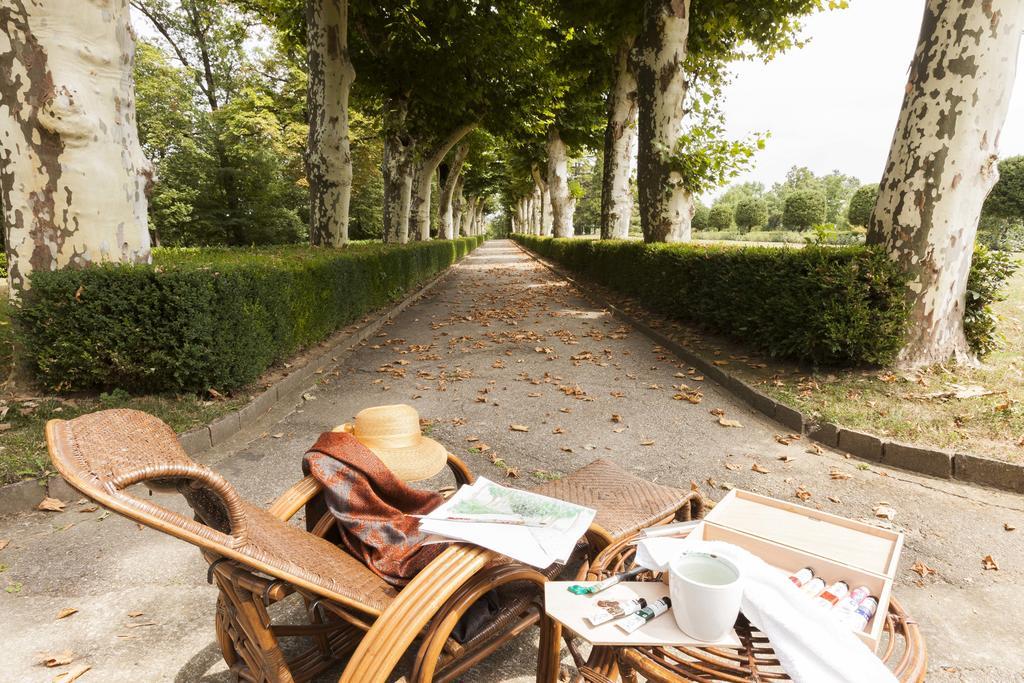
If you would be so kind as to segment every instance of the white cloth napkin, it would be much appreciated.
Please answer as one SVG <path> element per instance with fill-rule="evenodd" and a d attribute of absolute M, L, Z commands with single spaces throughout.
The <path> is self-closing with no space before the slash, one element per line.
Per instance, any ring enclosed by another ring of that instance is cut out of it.
<path fill-rule="evenodd" d="M 841 624 L 825 611 L 815 607 L 809 597 L 788 580 L 784 573 L 768 565 L 758 557 L 735 545 L 716 541 L 701 541 L 691 536 L 687 538 L 654 538 L 639 542 L 636 557 L 637 564 L 656 571 L 666 571 L 669 562 L 685 550 L 718 554 L 732 561 L 740 568 L 744 583 L 741 610 L 751 623 L 768 637 L 783 668 L 796 683 L 895 683 L 897 679 L 879 658 L 847 627 Z"/>

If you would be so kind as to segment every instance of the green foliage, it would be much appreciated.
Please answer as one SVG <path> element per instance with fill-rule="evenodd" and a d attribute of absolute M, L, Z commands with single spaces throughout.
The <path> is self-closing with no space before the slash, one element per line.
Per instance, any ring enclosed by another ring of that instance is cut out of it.
<path fill-rule="evenodd" d="M 1003 159 L 998 166 L 1000 176 L 985 202 L 983 214 L 1013 221 L 1024 221 L 1024 155 Z"/>
<path fill-rule="evenodd" d="M 104 265 L 85 269 L 35 272 L 17 317 L 27 357 L 41 385 L 53 391 L 114 390 L 141 392 L 228 390 L 253 382 L 266 368 L 304 347 L 320 341 L 340 327 L 400 297 L 408 289 L 438 273 L 483 241 L 480 237 L 392 246 L 362 243 L 341 251 L 294 246 L 268 249 L 157 249 L 154 266 Z"/>
<path fill-rule="evenodd" d="M 694 213 L 691 219 L 691 226 L 693 231 L 704 231 L 710 229 L 710 217 L 711 209 L 703 204 L 698 203 L 695 208 Z"/>
<path fill-rule="evenodd" d="M 908 319 L 905 291 L 906 277 L 881 250 L 864 246 L 791 249 L 673 244 L 650 245 L 632 241 L 555 239 L 515 235 L 518 242 L 608 287 L 633 297 L 657 311 L 701 325 L 758 347 L 772 355 L 830 365 L 886 364 L 892 361 L 901 348 Z"/>
<path fill-rule="evenodd" d="M 985 357 L 999 346 L 1001 335 L 997 332 L 998 318 L 992 308 L 992 304 L 1006 299 L 1005 291 L 1007 283 L 1022 263 L 1005 252 L 990 250 L 978 244 L 975 249 L 968 281 L 964 320 L 964 330 L 969 346 L 980 357 Z"/>
<path fill-rule="evenodd" d="M 788 228 L 806 230 L 817 224 L 826 222 L 826 197 L 821 191 L 807 189 L 794 191 L 785 200 L 783 219 L 783 224 Z"/>
<path fill-rule="evenodd" d="M 867 227 L 877 199 L 879 189 L 878 184 L 872 184 L 862 186 L 856 190 L 850 200 L 847 215 L 848 223 L 853 226 Z"/>
<path fill-rule="evenodd" d="M 734 207 L 728 204 L 718 203 L 710 209 L 708 220 L 708 230 L 727 231 L 734 228 Z"/>
<path fill-rule="evenodd" d="M 757 227 L 761 227 L 766 226 L 769 214 L 767 203 L 760 198 L 753 197 L 742 200 L 736 204 L 735 213 L 735 221 L 738 227 L 745 232 Z"/>
<path fill-rule="evenodd" d="M 0 278 L 4 278 L 8 277 L 8 261 L 7 256 L 5 252 L 0 251 Z"/>

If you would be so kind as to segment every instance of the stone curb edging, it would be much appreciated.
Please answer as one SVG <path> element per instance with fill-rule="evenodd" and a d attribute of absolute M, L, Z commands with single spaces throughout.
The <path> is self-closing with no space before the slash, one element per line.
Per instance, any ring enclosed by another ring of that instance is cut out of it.
<path fill-rule="evenodd" d="M 320 351 L 305 364 L 252 398 L 245 406 L 220 417 L 209 424 L 178 435 L 180 443 L 188 455 L 193 456 L 225 442 L 244 428 L 251 426 L 279 403 L 294 399 L 315 386 L 316 377 L 335 367 L 360 344 L 372 336 L 386 323 L 432 290 L 453 271 L 450 265 L 441 273 L 396 304 L 365 324 L 353 323 L 359 327 L 334 345 Z M 66 501 L 78 499 L 82 496 L 64 481 L 63 477 L 55 475 L 44 483 L 41 479 L 30 479 L 0 487 L 0 517 L 31 511 L 47 496 Z"/>
<path fill-rule="evenodd" d="M 975 455 L 909 444 L 875 436 L 868 433 L 817 420 L 768 396 L 652 327 L 587 289 L 568 271 L 531 251 L 518 242 L 514 242 L 523 252 L 560 277 L 574 284 L 583 295 L 609 311 L 613 316 L 630 325 L 686 362 L 755 409 L 794 432 L 805 435 L 822 444 L 862 459 L 888 466 L 948 480 L 955 480 L 1024 494 L 1024 466 Z"/>

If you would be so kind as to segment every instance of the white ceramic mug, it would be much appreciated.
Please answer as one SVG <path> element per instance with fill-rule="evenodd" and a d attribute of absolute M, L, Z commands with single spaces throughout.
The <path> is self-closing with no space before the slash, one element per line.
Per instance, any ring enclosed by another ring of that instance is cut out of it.
<path fill-rule="evenodd" d="M 739 613 L 743 590 L 742 577 L 737 565 L 720 556 L 701 552 L 686 552 L 673 560 L 669 567 L 669 583 L 673 614 L 680 629 L 689 636 L 707 642 L 713 642 L 722 639 L 734 625 Z"/>

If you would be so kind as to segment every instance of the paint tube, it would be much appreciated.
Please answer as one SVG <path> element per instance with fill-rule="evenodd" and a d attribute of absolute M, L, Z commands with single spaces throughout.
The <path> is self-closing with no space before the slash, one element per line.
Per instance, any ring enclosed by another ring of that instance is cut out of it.
<path fill-rule="evenodd" d="M 667 596 L 650 604 L 646 607 L 635 613 L 621 620 L 616 622 L 616 626 L 628 634 L 637 630 L 658 616 L 664 614 L 671 606 L 671 599 Z"/>
<path fill-rule="evenodd" d="M 843 581 L 837 581 L 830 586 L 814 599 L 814 605 L 827 609 L 831 609 L 837 602 L 848 594 L 850 590 L 848 584 Z"/>
<path fill-rule="evenodd" d="M 579 595 L 590 595 L 598 593 L 621 582 L 632 578 L 647 570 L 641 566 L 624 573 L 612 576 L 589 586 L 575 585 L 569 586 L 568 590 L 573 593 Z"/>
<path fill-rule="evenodd" d="M 799 588 L 804 586 L 813 579 L 815 578 L 813 571 L 809 566 L 801 569 L 789 577 L 789 579 L 793 584 Z"/>
<path fill-rule="evenodd" d="M 849 593 L 846 597 L 839 601 L 831 611 L 834 615 L 841 619 L 853 613 L 859 604 L 870 595 L 870 589 L 865 586 L 860 586 Z"/>
<path fill-rule="evenodd" d="M 586 617 L 593 627 L 621 617 L 630 615 L 646 607 L 648 602 L 643 598 L 634 599 L 617 601 L 611 600 L 600 600 L 597 604 L 599 608 L 595 611 Z"/>
<path fill-rule="evenodd" d="M 852 630 L 859 631 L 864 631 L 878 608 L 878 601 L 873 597 L 869 597 L 864 599 L 852 614 L 847 617 L 844 621 Z"/>

